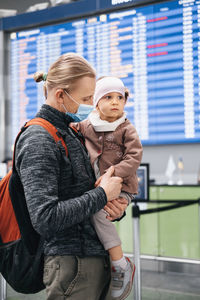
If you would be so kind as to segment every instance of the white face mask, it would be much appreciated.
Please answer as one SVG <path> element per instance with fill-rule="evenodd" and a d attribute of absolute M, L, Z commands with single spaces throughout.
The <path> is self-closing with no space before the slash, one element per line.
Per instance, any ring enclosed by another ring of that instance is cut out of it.
<path fill-rule="evenodd" d="M 63 107 L 65 108 L 66 112 L 66 114 L 70 116 L 72 119 L 73 117 L 74 122 L 79 122 L 84 120 L 87 119 L 88 115 L 91 113 L 94 108 L 93 105 L 82 104 L 78 103 L 75 99 L 64 90 L 64 91 L 67 95 L 68 96 L 69 96 L 71 100 L 75 102 L 75 103 L 79 105 L 78 110 L 76 113 L 72 113 L 68 112 L 63 103 Z"/>

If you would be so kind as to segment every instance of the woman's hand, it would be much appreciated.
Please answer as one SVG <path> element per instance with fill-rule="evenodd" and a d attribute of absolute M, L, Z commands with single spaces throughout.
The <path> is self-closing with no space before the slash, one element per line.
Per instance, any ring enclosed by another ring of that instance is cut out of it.
<path fill-rule="evenodd" d="M 104 175 L 103 175 L 96 181 L 95 186 L 101 186 L 104 190 L 106 194 L 107 198 L 107 201 L 110 201 L 119 197 L 121 191 L 122 185 L 122 177 L 112 176 L 114 173 L 114 168 L 115 167 L 111 166 Z"/>
<path fill-rule="evenodd" d="M 128 205 L 128 200 L 124 198 L 120 198 L 107 202 L 106 207 L 105 205 L 104 209 L 108 214 L 107 219 L 111 221 L 118 219 L 123 216 L 124 212 L 126 209 Z"/>

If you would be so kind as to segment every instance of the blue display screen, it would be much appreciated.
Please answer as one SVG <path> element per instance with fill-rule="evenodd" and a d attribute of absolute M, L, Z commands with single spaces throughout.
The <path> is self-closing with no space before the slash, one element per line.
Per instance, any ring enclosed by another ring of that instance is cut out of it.
<path fill-rule="evenodd" d="M 34 117 L 36 113 L 44 102 L 43 88 L 42 84 L 36 84 L 33 79 L 33 75 L 36 71 L 43 70 L 47 72 L 50 65 L 62 54 L 68 52 L 75 52 L 81 54 L 95 67 L 98 76 L 111 75 L 120 77 L 130 92 L 130 97 L 126 107 L 127 116 L 137 129 L 143 145 L 169 144 L 180 143 L 195 143 L 200 142 L 200 1 L 189 0 L 165 2 L 144 7 L 127 9 L 64 23 L 17 32 L 10 33 L 11 47 L 11 60 L 12 126 L 13 130 L 12 135 L 13 141 L 21 125 L 29 119 Z"/>

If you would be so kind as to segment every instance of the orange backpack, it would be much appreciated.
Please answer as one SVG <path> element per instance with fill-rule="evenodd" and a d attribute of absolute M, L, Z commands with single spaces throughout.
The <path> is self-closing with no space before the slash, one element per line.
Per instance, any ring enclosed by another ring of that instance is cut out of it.
<path fill-rule="evenodd" d="M 68 157 L 68 152 L 67 147 L 62 137 L 56 128 L 50 123 L 44 119 L 40 118 L 34 118 L 24 125 L 17 136 L 15 142 L 13 158 L 13 167 L 9 172 L 0 182 L 0 272 L 13 289 L 18 292 L 27 294 L 32 293 L 36 293 L 45 288 L 43 284 L 43 244 L 44 240 L 34 229 L 31 222 L 27 207 L 22 184 L 15 167 L 15 150 L 17 142 L 22 132 L 28 127 L 32 125 L 39 125 L 46 129 L 54 139 L 56 143 L 61 142 L 65 149 L 66 155 Z"/>

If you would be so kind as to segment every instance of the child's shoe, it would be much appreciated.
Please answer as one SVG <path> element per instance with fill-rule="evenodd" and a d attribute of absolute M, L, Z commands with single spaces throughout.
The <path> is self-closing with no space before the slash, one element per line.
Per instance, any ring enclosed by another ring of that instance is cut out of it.
<path fill-rule="evenodd" d="M 116 300 L 122 300 L 127 298 L 130 293 L 132 288 L 134 275 L 135 271 L 135 265 L 130 261 L 128 257 L 126 257 L 127 265 L 125 270 L 124 270 L 120 267 L 112 267 L 111 278 L 112 276 L 112 298 Z"/>

